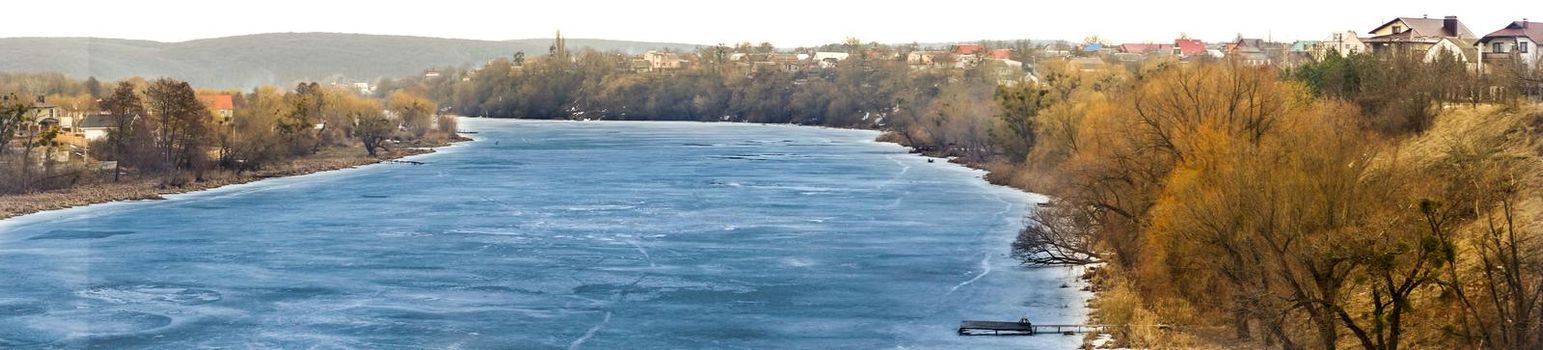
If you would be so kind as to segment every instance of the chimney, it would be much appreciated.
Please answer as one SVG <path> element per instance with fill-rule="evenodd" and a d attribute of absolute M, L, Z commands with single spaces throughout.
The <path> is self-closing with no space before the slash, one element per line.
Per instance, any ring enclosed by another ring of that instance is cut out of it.
<path fill-rule="evenodd" d="M 1451 37 L 1455 37 L 1459 36 L 1458 29 L 1458 21 L 1456 16 L 1445 16 L 1442 29 L 1444 35 Z"/>

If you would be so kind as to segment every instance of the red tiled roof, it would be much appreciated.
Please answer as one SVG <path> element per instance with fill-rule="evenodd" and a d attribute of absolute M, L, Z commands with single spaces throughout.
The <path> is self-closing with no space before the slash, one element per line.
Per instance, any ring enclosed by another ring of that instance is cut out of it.
<path fill-rule="evenodd" d="M 990 58 L 997 59 L 1011 59 L 1012 49 L 995 49 L 990 51 Z"/>
<path fill-rule="evenodd" d="M 208 106 L 209 108 L 217 110 L 228 110 L 233 109 L 233 96 L 229 95 L 206 95 L 200 96 L 200 100 Z"/>
<path fill-rule="evenodd" d="M 959 44 L 955 46 L 955 54 L 966 55 L 970 55 L 985 50 L 984 46 L 979 44 Z"/>
<path fill-rule="evenodd" d="M 1480 42 L 1488 42 L 1491 38 L 1512 37 L 1528 37 L 1534 42 L 1543 42 L 1543 23 L 1533 22 L 1516 21 L 1504 28 L 1484 36 Z"/>
<path fill-rule="evenodd" d="M 1206 47 L 1204 43 L 1196 39 L 1175 39 L 1175 45 L 1180 51 L 1181 55 L 1200 55 L 1206 53 Z"/>

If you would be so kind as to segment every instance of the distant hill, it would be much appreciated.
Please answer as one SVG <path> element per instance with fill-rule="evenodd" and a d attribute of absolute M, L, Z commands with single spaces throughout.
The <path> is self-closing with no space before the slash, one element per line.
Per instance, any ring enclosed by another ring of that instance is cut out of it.
<path fill-rule="evenodd" d="M 273 33 L 197 40 L 173 43 L 135 40 L 90 38 L 0 38 L 0 72 L 59 72 L 82 79 L 92 75 L 103 80 L 115 80 L 135 76 L 152 78 L 165 76 L 188 81 L 196 86 L 216 88 L 248 88 L 263 84 L 288 85 L 301 81 L 343 82 L 364 81 L 415 74 L 431 67 L 479 65 L 495 57 L 509 57 L 522 50 L 529 56 L 546 55 L 553 39 L 526 39 L 506 41 L 489 41 L 400 36 L 324 33 Z M 604 51 L 617 50 L 634 54 L 656 49 L 695 50 L 700 45 L 584 39 L 568 39 L 569 49 L 588 48 Z"/>

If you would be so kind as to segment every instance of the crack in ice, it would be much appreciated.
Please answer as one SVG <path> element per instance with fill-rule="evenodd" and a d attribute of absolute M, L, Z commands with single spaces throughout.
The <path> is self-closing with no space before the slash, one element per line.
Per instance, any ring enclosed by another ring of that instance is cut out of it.
<path fill-rule="evenodd" d="M 656 263 L 646 249 L 641 246 L 637 241 L 633 240 L 629 240 L 628 243 L 635 247 L 638 252 L 642 255 L 649 264 L 650 267 L 657 267 Z"/>
<path fill-rule="evenodd" d="M 570 343 L 569 349 L 573 350 L 577 349 L 584 343 L 595 336 L 611 319 L 613 314 L 613 310 L 607 310 L 604 315 L 603 319 L 597 324 L 588 329 L 584 334 Z M 618 304 L 625 302 L 628 293 L 650 275 L 646 273 L 624 288 L 616 293 L 608 308 L 613 308 Z"/>
<path fill-rule="evenodd" d="M 970 279 L 953 286 L 945 295 L 950 294 L 967 285 L 974 283 L 993 271 L 990 262 L 990 254 L 986 254 L 981 261 L 980 265 L 983 271 Z"/>
<path fill-rule="evenodd" d="M 588 329 L 584 335 L 570 343 L 568 349 L 573 350 L 580 348 L 581 345 L 592 337 L 609 322 L 612 316 L 612 311 L 607 311 L 604 315 L 603 320 L 598 324 Z"/>
<path fill-rule="evenodd" d="M 901 170 L 884 183 L 877 186 L 878 189 L 882 189 L 892 184 L 896 183 L 904 176 L 905 176 L 912 167 L 910 165 L 906 164 L 892 155 L 888 155 L 886 158 L 901 167 Z"/>

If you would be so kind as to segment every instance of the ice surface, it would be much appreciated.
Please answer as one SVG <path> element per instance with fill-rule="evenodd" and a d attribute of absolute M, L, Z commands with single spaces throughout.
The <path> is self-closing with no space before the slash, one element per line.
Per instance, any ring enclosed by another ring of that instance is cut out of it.
<path fill-rule="evenodd" d="M 1034 197 L 983 183 L 979 172 L 907 154 L 898 146 L 872 142 L 873 132 L 800 127 L 735 124 L 464 120 L 462 127 L 479 131 L 479 140 L 415 158 L 427 165 L 390 164 L 240 185 L 153 201 L 118 203 L 37 214 L 0 222 L 0 347 L 514 348 L 1073 348 L 1081 337 L 957 337 L 953 331 L 963 319 L 1012 320 L 1027 316 L 1041 323 L 1079 323 L 1085 298 L 1069 269 L 1022 269 L 1008 255 L 1008 244 Z"/>

